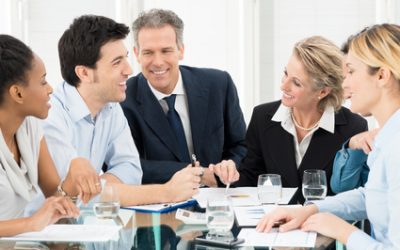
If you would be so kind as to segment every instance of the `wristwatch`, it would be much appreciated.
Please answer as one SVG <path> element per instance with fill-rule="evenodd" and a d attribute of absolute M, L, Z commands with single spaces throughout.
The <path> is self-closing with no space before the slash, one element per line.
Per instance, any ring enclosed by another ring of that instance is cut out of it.
<path fill-rule="evenodd" d="M 64 180 L 63 182 L 63 179 L 57 187 L 57 193 L 64 197 L 68 196 L 66 192 L 62 189 L 62 187 Z"/>

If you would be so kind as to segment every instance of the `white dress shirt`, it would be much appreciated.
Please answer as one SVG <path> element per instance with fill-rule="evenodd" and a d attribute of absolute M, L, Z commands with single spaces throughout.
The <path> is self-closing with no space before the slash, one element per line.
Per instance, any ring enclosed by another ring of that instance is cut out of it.
<path fill-rule="evenodd" d="M 318 124 L 318 126 L 308 132 L 301 142 L 299 144 L 296 129 L 291 117 L 291 109 L 281 104 L 280 106 L 272 118 L 272 121 L 281 122 L 281 127 L 289 133 L 293 135 L 294 142 L 295 148 L 295 155 L 296 163 L 297 167 L 299 167 L 306 152 L 308 148 L 313 135 L 315 131 L 321 128 L 333 134 L 334 134 L 335 120 L 334 110 L 332 106 L 327 106 Z"/>
<path fill-rule="evenodd" d="M 167 95 L 159 91 L 152 87 L 149 81 L 148 83 L 149 87 L 159 102 L 165 114 L 167 114 L 168 110 L 168 106 L 166 100 L 163 99 L 173 94 L 176 94 L 175 108 L 179 115 L 184 129 L 185 137 L 188 147 L 189 155 L 194 154 L 192 136 L 190 123 L 189 112 L 187 97 L 183 84 L 181 73 L 179 73 L 178 81 L 174 89 L 171 94 Z"/>

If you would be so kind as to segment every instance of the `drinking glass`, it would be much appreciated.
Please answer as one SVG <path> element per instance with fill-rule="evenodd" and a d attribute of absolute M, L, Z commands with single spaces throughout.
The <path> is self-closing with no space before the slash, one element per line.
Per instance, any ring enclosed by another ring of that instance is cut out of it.
<path fill-rule="evenodd" d="M 278 204 L 281 198 L 282 192 L 282 187 L 281 176 L 277 174 L 262 174 L 258 176 L 258 181 L 257 190 L 259 199 L 262 204 Z"/>
<path fill-rule="evenodd" d="M 96 200 L 93 206 L 93 209 L 95 214 L 97 218 L 102 219 L 113 219 L 117 217 L 119 212 L 120 206 L 119 197 L 116 188 L 111 185 L 107 184 L 103 185 L 101 193 L 95 198 Z"/>
<path fill-rule="evenodd" d="M 234 214 L 232 204 L 232 202 L 230 198 L 226 196 L 220 196 L 216 197 L 208 198 L 206 209 L 207 226 L 210 233 L 218 234 L 222 234 L 229 233 L 233 225 L 234 221 Z"/>
<path fill-rule="evenodd" d="M 309 170 L 305 170 L 303 175 L 302 190 L 303 195 L 306 201 L 318 200 L 322 200 L 326 197 L 327 191 L 327 181 L 326 174 L 324 170 L 310 169 Z"/>

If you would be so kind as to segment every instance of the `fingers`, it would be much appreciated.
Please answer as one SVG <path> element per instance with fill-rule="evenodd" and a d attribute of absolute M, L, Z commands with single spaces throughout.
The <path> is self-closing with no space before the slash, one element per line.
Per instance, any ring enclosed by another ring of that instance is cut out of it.
<path fill-rule="evenodd" d="M 210 164 L 209 168 L 217 175 L 224 184 L 236 182 L 239 178 L 239 173 L 236 168 L 236 163 L 231 160 L 224 160 L 219 163 L 215 165 L 214 164 Z"/>

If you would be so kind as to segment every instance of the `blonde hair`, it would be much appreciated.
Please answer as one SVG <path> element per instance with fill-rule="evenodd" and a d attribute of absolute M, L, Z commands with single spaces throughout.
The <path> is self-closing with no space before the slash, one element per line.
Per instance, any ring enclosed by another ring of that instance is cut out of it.
<path fill-rule="evenodd" d="M 292 52 L 297 56 L 304 66 L 309 76 L 312 80 L 312 88 L 317 91 L 327 87 L 331 89 L 330 93 L 318 103 L 318 109 L 321 111 L 325 110 L 326 106 L 329 105 L 333 106 L 335 110 L 339 110 L 343 102 L 343 90 L 342 86 L 343 78 L 342 65 L 343 55 L 339 48 L 330 41 L 320 36 L 312 36 L 296 43 Z"/>
<path fill-rule="evenodd" d="M 396 80 L 400 83 L 400 26 L 395 24 L 379 24 L 364 29 L 353 37 L 350 43 L 350 51 L 359 59 L 369 67 L 369 74 L 373 75 L 378 71 L 380 67 L 385 67 L 389 68 Z"/>

